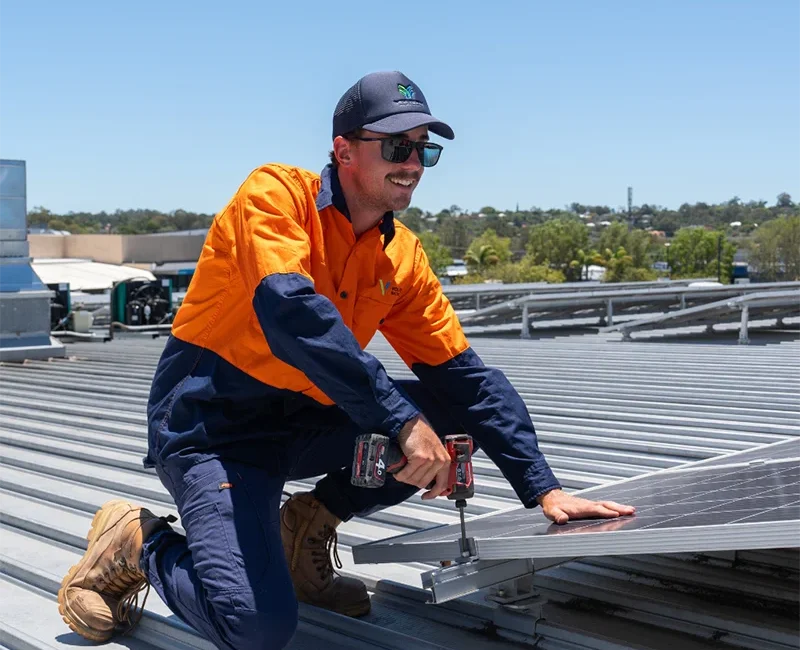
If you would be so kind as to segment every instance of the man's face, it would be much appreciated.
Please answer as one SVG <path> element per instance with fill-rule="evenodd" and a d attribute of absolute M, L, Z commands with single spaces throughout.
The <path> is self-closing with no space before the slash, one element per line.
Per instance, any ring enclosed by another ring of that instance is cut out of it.
<path fill-rule="evenodd" d="M 351 162 L 350 171 L 362 204 L 383 212 L 404 210 L 409 206 L 413 192 L 421 178 L 423 171 L 418 152 L 414 150 L 409 158 L 404 163 L 394 163 L 386 161 L 381 154 L 382 141 L 350 141 Z M 407 138 L 414 141 L 429 140 L 428 131 L 426 125 L 393 137 Z M 360 137 L 370 138 L 375 137 L 386 137 L 386 135 L 363 130 Z"/>

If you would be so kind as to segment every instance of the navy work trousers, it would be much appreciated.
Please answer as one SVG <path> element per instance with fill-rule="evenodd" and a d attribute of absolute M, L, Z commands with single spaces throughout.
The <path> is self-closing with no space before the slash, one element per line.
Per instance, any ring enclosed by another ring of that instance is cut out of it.
<path fill-rule="evenodd" d="M 262 650 L 282 648 L 293 638 L 298 618 L 297 604 L 281 541 L 279 511 L 284 481 L 324 475 L 315 486 L 314 495 L 342 521 L 402 502 L 418 490 L 391 477 L 381 489 L 356 488 L 349 483 L 356 438 L 362 432 L 340 409 L 325 409 L 325 422 L 319 421 L 320 412 L 310 410 L 296 414 L 292 435 L 237 443 L 236 455 L 195 464 L 187 471 L 165 463 L 156 466 L 157 473 L 175 501 L 186 536 L 170 529 L 154 534 L 145 542 L 141 562 L 151 584 L 172 611 L 223 650 Z M 433 396 L 417 381 L 397 381 L 398 386 L 421 410 L 440 436 L 458 432 L 459 428 Z"/>

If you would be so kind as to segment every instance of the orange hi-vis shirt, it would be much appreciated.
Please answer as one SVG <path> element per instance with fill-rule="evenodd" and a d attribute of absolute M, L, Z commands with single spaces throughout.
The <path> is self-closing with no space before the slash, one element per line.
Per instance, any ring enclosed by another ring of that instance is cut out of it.
<path fill-rule="evenodd" d="M 380 223 L 356 239 L 336 170 L 328 165 L 320 175 L 295 167 L 270 163 L 253 171 L 212 223 L 187 294 L 179 310 L 153 380 L 148 407 L 149 449 L 145 467 L 176 457 L 202 459 L 246 441 L 282 434 L 276 429 L 297 411 L 342 409 L 359 430 L 396 436 L 404 424 L 421 412 L 387 374 L 381 363 L 364 349 L 379 330 L 402 359 L 503 471 L 525 504 L 536 505 L 535 496 L 559 485 L 538 449 L 533 426 L 523 401 L 500 371 L 486 367 L 469 344 L 416 235 L 387 212 Z"/>
<path fill-rule="evenodd" d="M 269 164 L 252 173 L 210 229 L 190 287 L 174 322 L 172 333 L 181 340 L 211 350 L 247 374 L 268 385 L 306 394 L 324 405 L 335 403 L 322 386 L 271 349 L 258 315 L 259 305 L 254 306 L 254 297 L 264 282 L 289 286 L 305 279 L 314 292 L 328 300 L 363 350 L 379 328 L 409 367 L 417 362 L 438 366 L 469 347 L 450 303 L 443 293 L 417 237 L 401 223 L 394 227 L 388 214 L 381 225 L 356 239 L 349 219 L 333 205 L 331 196 L 323 190 L 320 176 L 297 168 Z M 264 319 L 281 321 L 292 314 L 266 313 Z M 285 308 L 275 304 L 276 313 Z"/>

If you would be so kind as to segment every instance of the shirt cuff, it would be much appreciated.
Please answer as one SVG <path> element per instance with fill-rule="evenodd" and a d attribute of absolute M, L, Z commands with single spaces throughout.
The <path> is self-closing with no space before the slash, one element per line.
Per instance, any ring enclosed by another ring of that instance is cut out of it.
<path fill-rule="evenodd" d="M 532 465 L 525 473 L 524 477 L 525 489 L 521 499 L 523 506 L 527 508 L 534 508 L 539 505 L 536 498 L 554 489 L 561 489 L 562 487 L 546 462 L 542 462 L 544 463 Z"/>
<path fill-rule="evenodd" d="M 400 392 L 393 388 L 389 396 L 380 402 L 389 414 L 387 418 L 381 423 L 381 428 L 384 433 L 394 440 L 397 437 L 403 427 L 407 422 L 421 414 L 420 410 L 406 399 L 403 396 Z"/>

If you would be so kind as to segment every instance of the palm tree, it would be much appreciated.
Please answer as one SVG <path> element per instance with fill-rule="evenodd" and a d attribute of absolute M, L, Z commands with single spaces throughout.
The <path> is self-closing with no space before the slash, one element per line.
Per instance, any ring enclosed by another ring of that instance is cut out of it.
<path fill-rule="evenodd" d="M 468 266 L 481 272 L 495 265 L 499 262 L 499 257 L 493 246 L 484 244 L 476 248 L 470 247 L 465 254 L 464 259 Z"/>

